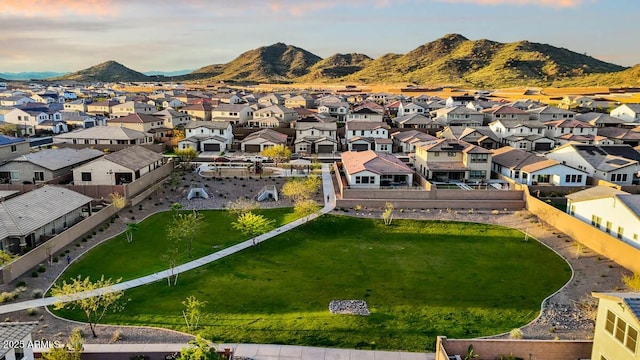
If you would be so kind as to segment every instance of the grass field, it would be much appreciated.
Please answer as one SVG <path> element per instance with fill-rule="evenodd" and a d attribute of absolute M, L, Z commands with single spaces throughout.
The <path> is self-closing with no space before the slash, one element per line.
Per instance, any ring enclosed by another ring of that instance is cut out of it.
<path fill-rule="evenodd" d="M 501 333 L 526 324 L 537 316 L 543 299 L 563 285 L 570 278 L 570 270 L 565 261 L 536 241 L 524 241 L 524 235 L 518 231 L 492 225 L 464 223 L 397 220 L 388 228 L 379 220 L 325 215 L 318 219 L 268 241 L 263 244 L 181 275 L 177 287 L 169 287 L 163 281 L 127 291 L 125 297 L 131 299 L 123 312 L 109 315 L 106 320 L 112 323 L 153 326 L 185 330 L 181 303 L 190 294 L 208 302 L 198 333 L 215 342 L 272 343 L 352 348 L 433 351 L 436 335 L 444 335 L 455 338 L 466 338 Z M 329 314 L 328 307 L 330 300 L 358 299 L 367 301 L 372 314 L 368 317 Z M 100 261 L 85 269 L 95 275 L 105 272 L 106 261 Z M 63 310 L 60 315 L 82 319 L 78 314 Z"/>
<path fill-rule="evenodd" d="M 126 280 L 150 274 L 168 268 L 168 263 L 161 258 L 170 245 L 166 237 L 167 224 L 171 221 L 172 212 L 162 212 L 151 216 L 139 224 L 138 230 L 134 232 L 133 242 L 127 243 L 125 235 L 122 234 L 98 246 L 73 263 L 59 279 L 67 279 L 80 275 L 85 276 L 89 275 L 93 278 L 100 277 L 103 273 L 106 278 L 122 278 Z M 193 240 L 192 259 L 185 252 L 179 259 L 179 264 L 187 262 L 212 253 L 250 238 L 232 230 L 231 224 L 236 218 L 224 211 L 215 210 L 199 211 L 204 217 L 202 230 L 199 236 Z M 275 221 L 276 227 L 296 219 L 292 208 L 280 208 L 255 211 Z"/>

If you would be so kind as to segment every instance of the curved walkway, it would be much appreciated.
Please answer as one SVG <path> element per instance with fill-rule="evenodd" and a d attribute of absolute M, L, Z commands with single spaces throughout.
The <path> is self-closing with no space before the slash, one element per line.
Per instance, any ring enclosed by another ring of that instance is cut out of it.
<path fill-rule="evenodd" d="M 322 164 L 322 176 L 324 207 L 318 212 L 291 222 L 269 232 L 229 247 L 217 252 L 178 266 L 173 269 L 169 269 L 149 275 L 117 284 L 113 286 L 94 290 L 90 292 L 84 292 L 58 297 L 50 297 L 14 303 L 0 306 L 0 314 L 8 313 L 37 307 L 54 305 L 56 303 L 73 301 L 115 291 L 124 290 L 148 284 L 167 279 L 170 276 L 188 271 L 215 261 L 253 246 L 258 243 L 265 241 L 280 234 L 295 228 L 305 223 L 331 211 L 335 208 L 335 194 L 328 164 Z"/>

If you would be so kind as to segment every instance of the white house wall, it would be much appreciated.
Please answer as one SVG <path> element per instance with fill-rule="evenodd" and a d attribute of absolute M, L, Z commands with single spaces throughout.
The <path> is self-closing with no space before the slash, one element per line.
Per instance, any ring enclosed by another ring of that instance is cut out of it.
<path fill-rule="evenodd" d="M 573 212 L 573 216 L 590 225 L 594 214 L 602 219 L 600 227 L 600 231 L 606 231 L 607 222 L 611 222 L 611 226 L 610 235 L 614 237 L 618 236 L 618 228 L 620 225 L 623 229 L 622 241 L 630 244 L 640 249 L 640 242 L 633 238 L 640 236 L 640 221 L 634 213 L 628 209 L 628 207 L 618 199 L 614 197 L 604 198 L 575 202 L 569 201 L 567 208 L 569 213 Z"/>

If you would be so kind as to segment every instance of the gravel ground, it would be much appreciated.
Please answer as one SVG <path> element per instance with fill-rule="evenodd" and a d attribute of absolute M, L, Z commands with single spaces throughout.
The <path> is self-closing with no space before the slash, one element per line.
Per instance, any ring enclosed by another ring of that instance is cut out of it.
<path fill-rule="evenodd" d="M 498 215 L 477 211 L 472 214 L 465 212 L 426 210 L 395 212 L 396 218 L 457 220 L 498 224 L 524 230 L 556 251 L 569 261 L 576 274 L 568 285 L 545 302 L 541 316 L 522 329 L 525 339 L 590 339 L 593 334 L 592 312 L 575 310 L 589 308 L 593 303 L 590 296 L 591 291 L 611 291 L 623 289 L 621 274 L 629 272 L 609 260 L 598 256 L 587 249 L 578 249 L 569 238 L 546 225 L 540 223 L 526 211 L 502 213 Z M 136 207 L 130 213 L 125 210 L 111 226 L 87 241 L 74 243 L 67 247 L 70 256 L 73 260 L 95 245 L 122 232 L 133 215 L 138 220 L 158 211 L 168 210 L 172 203 L 179 202 L 187 209 L 222 208 L 228 201 L 236 199 L 239 193 L 254 197 L 265 184 L 272 184 L 281 187 L 285 180 L 280 178 L 260 179 L 226 179 L 222 181 L 200 179 L 197 175 L 187 174 L 175 190 L 164 187 L 142 203 L 142 210 Z M 98 338 L 86 337 L 86 343 L 111 343 L 114 332 L 121 332 L 119 343 L 184 343 L 191 339 L 190 335 L 162 329 L 118 326 L 101 326 L 97 326 Z M 87 335 L 89 326 L 56 318 L 40 307 L 35 315 L 28 315 L 26 311 L 5 314 L 4 321 L 40 321 L 33 338 L 48 340 L 65 340 L 74 328 L 81 327 Z M 30 300 L 35 289 L 46 290 L 67 265 L 64 255 L 58 261 L 46 266 L 46 271 L 34 279 L 29 271 L 11 284 L 0 286 L 0 292 L 14 290 L 16 282 L 25 281 L 28 289 L 19 297 L 18 301 Z M 208 199 L 185 200 L 190 187 L 202 187 L 213 196 Z M 334 214 L 380 218 L 380 209 L 346 212 L 335 210 Z M 278 202 L 263 202 L 263 207 L 274 207 L 291 206 L 290 201 L 282 199 Z"/>

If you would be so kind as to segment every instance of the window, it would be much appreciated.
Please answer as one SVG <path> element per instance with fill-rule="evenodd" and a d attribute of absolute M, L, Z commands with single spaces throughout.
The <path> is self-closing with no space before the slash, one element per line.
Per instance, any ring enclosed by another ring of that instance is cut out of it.
<path fill-rule="evenodd" d="M 15 145 L 11 145 L 11 152 L 16 152 L 17 150 L 17 146 Z"/>
<path fill-rule="evenodd" d="M 626 322 L 620 318 L 617 318 L 614 336 L 617 339 L 624 344 L 626 327 L 627 326 Z"/>
<path fill-rule="evenodd" d="M 606 231 L 608 233 L 612 232 L 611 231 L 612 223 L 611 221 L 607 221 L 606 224 L 605 232 Z"/>
<path fill-rule="evenodd" d="M 485 179 L 486 177 L 486 171 L 483 171 L 473 170 L 469 172 L 469 179 L 472 180 Z"/>
<path fill-rule="evenodd" d="M 448 152 L 448 157 L 454 157 L 456 156 L 456 152 Z"/>
<path fill-rule="evenodd" d="M 617 237 L 620 239 L 622 239 L 624 231 L 624 228 L 620 226 L 618 226 L 617 231 Z"/>
<path fill-rule="evenodd" d="M 565 178 L 565 182 L 570 183 L 578 183 L 582 181 L 582 175 L 572 174 L 574 175 L 566 175 Z"/>
<path fill-rule="evenodd" d="M 10 171 L 11 179 L 11 180 L 15 181 L 19 181 L 20 179 L 20 172 L 18 171 Z"/>
<path fill-rule="evenodd" d="M 34 181 L 44 181 L 44 172 L 40 171 L 35 171 L 34 174 Z"/>
<path fill-rule="evenodd" d="M 471 162 L 474 163 L 483 163 L 488 161 L 488 154 L 472 154 L 471 157 Z"/>
<path fill-rule="evenodd" d="M 600 228 L 602 220 L 602 218 L 598 216 L 594 215 L 592 215 L 592 217 L 591 224 L 596 227 L 599 228 Z"/>
<path fill-rule="evenodd" d="M 608 310 L 605 325 L 605 330 L 611 334 L 613 335 L 614 334 L 615 322 L 616 318 L 615 314 Z"/>
<path fill-rule="evenodd" d="M 638 331 L 635 329 L 629 326 L 627 330 L 627 334 L 626 339 L 625 346 L 634 353 L 636 352 L 636 349 L 638 337 Z"/>
<path fill-rule="evenodd" d="M 638 336 L 638 330 L 628 325 L 625 321 L 618 317 L 611 311 L 607 310 L 607 315 L 605 325 L 605 331 L 612 335 L 616 339 L 628 349 L 635 354 L 637 346 Z M 601 356 L 601 360 L 605 357 Z"/>
<path fill-rule="evenodd" d="M 92 174 L 89 172 L 82 172 L 81 175 L 81 180 L 84 181 L 88 182 L 92 181 Z"/>
<path fill-rule="evenodd" d="M 616 181 L 620 182 L 624 182 L 627 181 L 627 174 L 611 174 L 611 181 L 616 182 Z"/>

